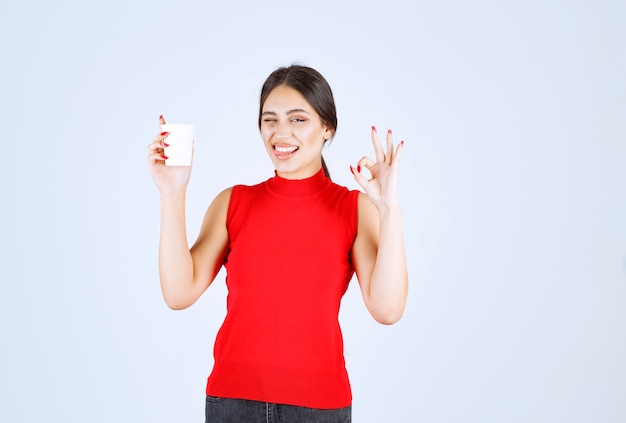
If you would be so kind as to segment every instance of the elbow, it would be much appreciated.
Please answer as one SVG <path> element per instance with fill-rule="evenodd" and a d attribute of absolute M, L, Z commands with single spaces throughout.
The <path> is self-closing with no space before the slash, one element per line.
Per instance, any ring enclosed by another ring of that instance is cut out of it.
<path fill-rule="evenodd" d="M 189 307 L 192 303 L 185 299 L 177 296 L 172 295 L 168 295 L 164 293 L 163 297 L 165 302 L 168 307 L 172 310 L 178 311 L 179 310 L 183 310 Z"/>
<path fill-rule="evenodd" d="M 396 323 L 400 320 L 403 315 L 404 309 L 404 305 L 400 306 L 392 306 L 381 309 L 371 310 L 370 312 L 375 321 L 383 325 L 392 325 Z"/>
<path fill-rule="evenodd" d="M 164 302 L 172 310 L 183 310 L 193 305 L 199 296 L 194 288 L 193 283 L 180 279 L 172 280 L 173 279 L 167 280 L 161 277 L 161 290 Z"/>
<path fill-rule="evenodd" d="M 366 301 L 366 306 L 375 321 L 383 325 L 392 325 L 398 322 L 403 316 L 406 304 L 406 294 L 396 296 L 393 298 L 384 298 L 386 299 L 368 297 Z"/>
<path fill-rule="evenodd" d="M 393 311 L 388 313 L 375 315 L 373 316 L 376 321 L 381 324 L 389 326 L 394 324 L 398 322 L 401 318 L 403 314 L 402 312 L 395 312 Z"/>
<path fill-rule="evenodd" d="M 383 325 L 392 325 L 398 322 L 403 316 L 406 305 L 408 290 L 408 280 L 405 276 L 404 278 L 391 281 L 387 281 L 386 285 L 379 281 L 375 292 L 369 291 L 364 295 L 367 308 L 375 321 Z"/>
<path fill-rule="evenodd" d="M 166 305 L 172 310 L 177 311 L 186 309 L 189 306 L 176 302 L 166 301 Z"/>

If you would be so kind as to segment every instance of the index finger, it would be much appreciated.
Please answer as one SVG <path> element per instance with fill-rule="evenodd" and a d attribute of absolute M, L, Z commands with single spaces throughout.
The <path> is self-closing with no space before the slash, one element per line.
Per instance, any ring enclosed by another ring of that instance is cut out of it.
<path fill-rule="evenodd" d="M 376 160 L 378 162 L 384 162 L 385 160 L 385 154 L 383 150 L 379 140 L 377 131 L 375 126 L 372 126 L 372 141 L 374 148 Z"/>

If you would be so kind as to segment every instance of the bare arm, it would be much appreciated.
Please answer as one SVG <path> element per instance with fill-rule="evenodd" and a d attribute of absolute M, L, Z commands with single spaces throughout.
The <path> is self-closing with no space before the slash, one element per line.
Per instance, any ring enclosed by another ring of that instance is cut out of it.
<path fill-rule="evenodd" d="M 383 152 L 375 129 L 373 127 L 372 136 L 377 159 L 376 163 L 365 157 L 360 161 L 354 178 L 366 191 L 368 195 L 360 194 L 358 204 L 358 232 L 353 247 L 352 257 L 366 307 L 375 320 L 384 324 L 393 324 L 400 319 L 404 311 L 408 290 L 408 276 L 402 229 L 402 219 L 397 192 L 397 175 L 400 153 L 403 147 L 403 142 L 394 150 L 390 130 L 387 135 L 387 155 Z M 360 165 L 367 167 L 373 176 L 369 181 L 360 172 Z"/>
<path fill-rule="evenodd" d="M 226 227 L 226 214 L 230 198 L 231 188 L 221 192 L 214 200 L 207 210 L 198 238 L 191 249 L 189 249 L 186 233 L 185 216 L 185 199 L 184 193 L 177 195 L 161 197 L 161 230 L 159 252 L 159 266 L 161 287 L 165 301 L 170 308 L 178 310 L 186 308 L 193 304 L 211 284 L 223 264 L 226 255 L 228 243 L 228 235 Z"/>
<path fill-rule="evenodd" d="M 399 207 L 393 207 L 379 212 L 367 196 L 362 193 L 359 197 L 359 211 L 358 234 L 353 247 L 352 257 L 364 301 L 367 309 L 377 322 L 384 324 L 393 324 L 401 318 L 405 307 L 408 289 L 408 278 L 402 231 L 401 211 Z"/>
<path fill-rule="evenodd" d="M 160 193 L 161 213 L 159 255 L 159 270 L 161 287 L 165 302 L 171 309 L 183 309 L 192 305 L 209 286 L 222 266 L 228 246 L 228 236 L 226 226 L 226 215 L 232 189 L 225 190 L 216 197 L 207 210 L 197 241 L 191 249 L 187 241 L 185 211 L 186 188 L 190 177 L 191 166 L 165 166 L 164 162 L 167 152 L 167 133 L 160 133 L 148 147 L 148 163 L 150 172 Z M 160 116 L 160 125 L 166 121 Z"/>

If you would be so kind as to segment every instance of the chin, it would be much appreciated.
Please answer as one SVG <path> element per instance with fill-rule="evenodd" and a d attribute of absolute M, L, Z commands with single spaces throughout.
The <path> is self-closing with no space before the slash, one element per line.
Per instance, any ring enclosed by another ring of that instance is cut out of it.
<path fill-rule="evenodd" d="M 289 163 L 281 162 L 273 162 L 274 167 L 277 172 L 288 173 L 296 172 L 298 170 L 297 166 L 294 165 Z"/>

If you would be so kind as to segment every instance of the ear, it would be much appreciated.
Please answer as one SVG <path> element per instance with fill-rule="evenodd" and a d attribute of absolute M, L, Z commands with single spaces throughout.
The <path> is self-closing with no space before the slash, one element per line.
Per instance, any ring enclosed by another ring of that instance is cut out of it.
<path fill-rule="evenodd" d="M 333 137 L 334 133 L 334 131 L 331 127 L 327 126 L 324 127 L 324 132 L 323 137 L 325 142 L 326 141 Z"/>

